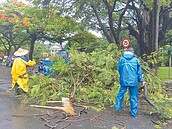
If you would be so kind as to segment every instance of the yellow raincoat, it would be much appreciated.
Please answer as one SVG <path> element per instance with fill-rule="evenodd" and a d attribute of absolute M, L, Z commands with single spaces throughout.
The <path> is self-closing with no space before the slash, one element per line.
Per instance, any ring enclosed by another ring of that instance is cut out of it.
<path fill-rule="evenodd" d="M 23 91 L 28 92 L 29 87 L 28 84 L 28 80 L 29 80 L 26 68 L 26 66 L 33 66 L 37 63 L 34 61 L 29 60 L 28 62 L 27 62 L 20 58 L 16 58 L 13 63 L 12 70 L 11 69 L 12 79 L 12 90 L 16 84 L 16 82 L 19 86 L 19 87 L 23 89 Z"/>

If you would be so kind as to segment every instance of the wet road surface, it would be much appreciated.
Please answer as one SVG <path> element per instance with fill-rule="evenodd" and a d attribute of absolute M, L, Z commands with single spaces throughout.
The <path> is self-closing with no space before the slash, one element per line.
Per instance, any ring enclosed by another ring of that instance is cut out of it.
<path fill-rule="evenodd" d="M 9 93 L 5 92 L 11 87 L 11 77 L 10 72 L 11 68 L 9 67 L 4 66 L 0 65 L 0 129 L 49 129 L 51 124 L 51 126 L 57 125 L 54 129 L 63 129 L 61 128 L 68 129 L 112 129 L 112 127 L 117 127 L 120 129 L 155 129 L 154 127 L 154 123 L 158 119 L 154 116 L 145 115 L 144 104 L 142 105 L 142 109 L 139 110 L 139 114 L 138 116 L 134 118 L 129 115 L 129 111 L 128 107 L 123 108 L 122 112 L 118 112 L 114 111 L 112 107 L 109 107 L 106 111 L 100 112 L 96 112 L 92 110 L 88 110 L 88 112 L 87 113 L 83 113 L 79 118 L 77 117 L 71 117 L 67 120 L 66 121 L 57 123 L 57 117 L 59 120 L 61 114 L 57 114 L 60 112 L 58 112 L 54 118 L 54 122 L 49 122 L 45 121 L 46 119 L 42 120 L 40 116 L 35 116 L 41 114 L 42 114 L 49 111 L 47 110 L 32 108 L 25 104 L 21 103 L 20 99 L 16 98 L 13 91 Z M 170 126 L 163 127 L 162 129 L 172 129 L 172 126 L 168 125 Z M 44 125 L 47 124 L 49 125 L 49 127 Z M 55 120 L 56 117 L 56 122 Z"/>
<path fill-rule="evenodd" d="M 11 86 L 11 76 L 10 72 L 11 68 L 9 67 L 4 66 L 0 65 L 0 129 L 47 129 L 44 125 L 42 121 L 39 120 L 39 118 L 34 117 L 34 114 L 40 113 L 40 111 L 36 109 L 34 109 L 34 110 L 26 105 L 22 104 L 18 98 L 16 97 L 15 96 L 13 91 L 9 93 L 7 93 L 7 91 Z"/>

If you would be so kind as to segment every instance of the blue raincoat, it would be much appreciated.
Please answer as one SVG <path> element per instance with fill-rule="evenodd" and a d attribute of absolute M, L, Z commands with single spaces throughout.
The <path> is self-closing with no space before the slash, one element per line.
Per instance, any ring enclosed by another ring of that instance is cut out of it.
<path fill-rule="evenodd" d="M 120 59 L 118 65 L 118 71 L 120 75 L 120 84 L 121 86 L 116 98 L 116 105 L 113 107 L 117 110 L 121 110 L 122 109 L 122 105 L 124 97 L 124 95 L 129 87 L 130 97 L 130 112 L 132 116 L 137 116 L 138 112 L 138 83 L 140 82 L 144 82 L 144 80 L 142 76 L 142 71 L 141 66 L 139 61 L 132 52 L 125 52 Z"/>
<path fill-rule="evenodd" d="M 43 65 L 39 65 L 38 68 L 38 72 L 42 73 L 45 77 L 46 76 L 50 74 L 51 72 L 52 74 L 52 71 L 49 66 Z"/>

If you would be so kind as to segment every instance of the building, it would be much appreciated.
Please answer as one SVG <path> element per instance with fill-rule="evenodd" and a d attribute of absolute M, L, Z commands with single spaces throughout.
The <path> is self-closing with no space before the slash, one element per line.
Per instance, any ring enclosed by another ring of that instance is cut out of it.
<path fill-rule="evenodd" d="M 63 47 L 59 44 L 55 44 L 54 46 L 50 47 L 50 52 L 51 56 L 55 56 L 55 54 L 61 50 L 62 50 Z"/>

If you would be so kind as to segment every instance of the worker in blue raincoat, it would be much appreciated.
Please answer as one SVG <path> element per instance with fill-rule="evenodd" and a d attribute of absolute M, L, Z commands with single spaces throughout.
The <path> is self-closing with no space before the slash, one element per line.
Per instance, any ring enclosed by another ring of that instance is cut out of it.
<path fill-rule="evenodd" d="M 12 77 L 12 90 L 14 87 L 17 95 L 21 93 L 19 93 L 19 88 L 23 90 L 24 92 L 28 92 L 29 87 L 28 84 L 28 80 L 29 80 L 27 72 L 27 66 L 33 66 L 37 63 L 34 61 L 29 60 L 25 55 L 29 52 L 29 51 L 25 49 L 19 48 L 14 54 L 15 57 L 11 71 Z"/>
<path fill-rule="evenodd" d="M 133 117 L 137 116 L 138 112 L 138 88 L 139 82 L 142 82 L 143 87 L 145 84 L 145 82 L 142 76 L 142 69 L 139 61 L 136 57 L 134 53 L 134 49 L 131 47 L 127 49 L 126 50 L 120 59 L 118 63 L 118 71 L 120 75 L 120 89 L 116 97 L 116 103 L 114 106 L 115 109 L 119 111 L 120 110 L 122 109 L 122 105 L 124 97 L 125 92 L 126 94 L 127 89 L 129 89 L 130 103 L 130 113 Z"/>
<path fill-rule="evenodd" d="M 40 62 L 40 64 L 38 66 L 38 72 L 43 74 L 45 76 L 50 75 L 48 74 L 52 73 L 52 71 L 50 67 L 45 65 L 44 66 L 42 62 Z"/>

